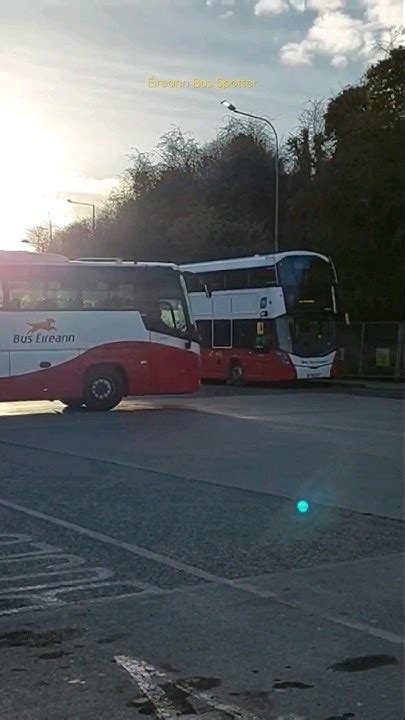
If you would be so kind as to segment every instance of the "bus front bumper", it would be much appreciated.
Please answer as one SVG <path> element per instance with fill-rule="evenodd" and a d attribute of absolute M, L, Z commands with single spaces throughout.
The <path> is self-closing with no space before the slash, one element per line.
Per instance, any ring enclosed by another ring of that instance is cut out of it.
<path fill-rule="evenodd" d="M 336 377 L 335 365 L 336 351 L 331 352 L 327 355 L 319 357 L 303 358 L 295 355 L 289 354 L 290 359 L 296 371 L 296 376 L 298 380 L 309 379 L 324 379 Z"/>

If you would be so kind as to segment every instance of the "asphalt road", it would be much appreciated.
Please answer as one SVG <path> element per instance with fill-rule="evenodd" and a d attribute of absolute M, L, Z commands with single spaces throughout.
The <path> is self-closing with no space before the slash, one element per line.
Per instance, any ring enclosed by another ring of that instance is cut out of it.
<path fill-rule="evenodd" d="M 401 659 L 403 646 L 402 603 L 403 572 L 402 401 L 393 397 L 375 397 L 344 390 L 232 390 L 213 387 L 195 397 L 127 400 L 109 414 L 64 411 L 60 403 L 0 403 L 0 658 L 1 720 L 128 720 L 134 718 L 230 720 L 402 720 Z M 296 501 L 307 499 L 308 513 L 297 513 Z"/>

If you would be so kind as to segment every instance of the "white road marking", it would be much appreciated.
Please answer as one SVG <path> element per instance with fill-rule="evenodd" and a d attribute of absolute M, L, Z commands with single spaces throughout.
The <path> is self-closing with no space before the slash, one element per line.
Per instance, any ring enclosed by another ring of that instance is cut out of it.
<path fill-rule="evenodd" d="M 192 410 L 206 414 L 213 415 L 218 415 L 243 420 L 262 422 L 275 425 L 280 428 L 306 431 L 315 429 L 350 432 L 359 432 L 402 437 L 402 431 L 394 431 L 376 428 L 351 426 L 349 425 L 321 424 L 309 422 L 307 418 L 301 423 L 278 420 L 277 416 L 269 417 L 258 415 L 253 415 L 227 409 L 208 408 L 203 406 L 193 406 Z M 278 417 L 283 418 L 284 414 L 280 413 Z"/>
<path fill-rule="evenodd" d="M 153 705 L 158 718 L 164 720 L 175 720 L 179 713 L 158 682 L 158 679 L 167 681 L 167 675 L 153 667 L 154 666 L 142 660 L 125 656 L 115 656 L 115 660 L 131 677 L 137 684 L 140 690 L 150 701 Z M 232 704 L 221 701 L 208 693 L 198 691 L 186 682 L 173 680 L 173 685 L 195 699 L 201 701 L 215 710 L 224 712 L 235 720 L 261 720 L 257 716 Z"/>
<path fill-rule="evenodd" d="M 16 534 L 0 534 L 0 546 L 8 545 L 25 543 L 31 541 L 31 536 L 24 534 Z"/>
<path fill-rule="evenodd" d="M 28 534 L 0 536 L 0 547 L 22 544 L 26 547 L 34 547 L 40 549 L 11 554 L 1 560 L 4 566 L 7 562 L 9 570 L 14 571 L 14 564 L 18 564 L 20 572 L 0 578 L 0 617 L 14 615 L 31 611 L 61 608 L 72 602 L 76 605 L 126 598 L 146 592 L 156 594 L 162 591 L 140 581 L 114 581 L 114 573 L 107 568 L 86 566 L 86 560 L 77 556 L 63 553 L 61 549 L 44 543 L 34 542 Z M 38 564 L 42 566 L 37 573 L 32 571 L 38 568 Z M 24 566 L 29 572 L 23 572 Z"/>
<path fill-rule="evenodd" d="M 36 550 L 10 554 L 1 557 L 0 563 L 6 563 L 13 562 L 17 560 L 25 560 L 26 558 L 43 557 L 52 556 L 62 552 L 60 548 L 55 547 L 42 542 L 34 542 L 30 541 L 29 545 L 34 548 L 39 548 Z"/>
<path fill-rule="evenodd" d="M 255 715 L 232 704 L 221 701 L 204 691 L 197 691 L 190 685 L 185 682 L 175 682 L 176 687 L 183 690 L 196 699 L 204 702 L 215 710 L 224 712 L 236 720 L 259 720 L 258 716 Z"/>
<path fill-rule="evenodd" d="M 128 543 L 107 535 L 76 524 L 26 507 L 10 501 L 0 498 L 0 505 L 7 508 L 70 530 L 112 546 L 117 547 L 133 554 L 161 564 L 191 576 L 199 578 L 215 584 L 225 586 L 240 591 L 246 592 L 257 597 L 268 599 L 280 605 L 320 617 L 327 621 L 349 629 L 353 629 L 374 637 L 396 644 L 404 644 L 405 640 L 403 636 L 353 620 L 340 618 L 322 611 L 318 608 L 298 601 L 286 601 L 276 593 L 258 588 L 253 583 L 225 578 L 208 572 L 199 568 L 152 551 L 146 548 Z M 144 585 L 146 591 L 160 593 L 159 589 Z"/>
<path fill-rule="evenodd" d="M 173 559 L 155 552 L 151 551 L 146 548 L 128 543 L 107 535 L 76 524 L 26 507 L 4 499 L 0 499 L 0 505 L 12 510 L 23 513 L 32 517 L 49 522 L 53 524 L 76 532 L 80 534 L 113 546 L 118 547 L 138 556 L 155 561 L 176 570 L 205 580 L 211 582 L 234 586 L 234 581 L 226 579 L 201 569 Z"/>
<path fill-rule="evenodd" d="M 21 572 L 16 575 L 8 575 L 0 579 L 0 583 L 3 582 L 13 581 L 26 578 L 33 578 L 56 575 L 66 575 L 84 572 L 87 570 L 79 566 L 86 564 L 86 559 L 77 556 L 59 553 L 59 555 L 54 554 L 50 556 L 45 555 L 36 557 L 32 563 L 32 558 L 30 558 L 29 568 L 32 569 L 32 565 L 41 561 L 45 561 L 43 568 L 36 568 L 39 572 Z M 10 559 L 8 563 L 24 563 L 27 565 L 27 558 L 18 558 L 16 559 Z M 48 562 L 52 559 L 60 560 L 61 557 L 68 560 L 67 562 L 55 564 Z"/>
<path fill-rule="evenodd" d="M 159 720 L 176 720 L 178 713 L 175 707 L 167 696 L 165 692 L 155 680 L 155 677 L 162 675 L 154 668 L 143 661 L 130 658 L 126 656 L 116 656 L 114 659 L 131 677 L 137 684 L 141 692 L 152 704 L 155 710 L 156 715 Z"/>
<path fill-rule="evenodd" d="M 45 590 L 51 588 L 53 584 L 57 588 L 66 586 L 74 589 L 80 587 L 80 581 L 86 582 L 86 587 L 90 583 L 97 582 L 97 586 L 99 586 L 99 581 L 107 580 L 113 577 L 114 573 L 106 568 L 98 567 L 94 567 L 90 568 L 86 568 L 86 572 L 90 573 L 90 577 L 82 578 L 79 580 L 61 580 L 57 579 L 43 584 L 31 585 L 22 585 L 19 587 L 13 587 L 13 593 L 25 592 Z M 8 590 L 4 591 L 0 589 L 0 599 L 7 594 Z M 2 578 L 0 582 L 8 582 L 12 578 Z M 21 575 L 18 579 L 20 580 L 25 577 Z M 56 573 L 51 573 L 49 574 L 53 575 Z"/>

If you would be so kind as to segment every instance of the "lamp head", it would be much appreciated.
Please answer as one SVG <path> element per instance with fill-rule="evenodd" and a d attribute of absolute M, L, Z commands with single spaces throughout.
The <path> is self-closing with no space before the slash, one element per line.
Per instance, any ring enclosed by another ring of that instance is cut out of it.
<path fill-rule="evenodd" d="M 236 107 L 231 103 L 228 101 L 224 100 L 220 102 L 224 107 L 231 111 L 236 112 Z"/>

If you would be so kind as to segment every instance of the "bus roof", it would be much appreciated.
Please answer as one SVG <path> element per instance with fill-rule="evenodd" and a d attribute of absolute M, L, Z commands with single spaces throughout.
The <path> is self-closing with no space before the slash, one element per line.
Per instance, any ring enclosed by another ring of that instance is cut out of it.
<path fill-rule="evenodd" d="M 119 258 L 80 258 L 75 260 L 71 260 L 60 254 L 46 253 L 39 253 L 27 251 L 14 251 L 0 250 L 0 265 L 5 264 L 46 265 L 59 265 L 63 264 L 76 265 L 117 267 L 117 266 L 149 268 L 158 267 L 169 268 L 177 270 L 179 269 L 177 265 L 172 263 L 124 261 Z"/>
<path fill-rule="evenodd" d="M 242 257 L 184 264 L 180 265 L 181 270 L 190 272 L 207 271 L 217 271 L 233 269 L 243 269 L 251 267 L 271 266 L 286 257 L 295 256 L 303 256 L 303 255 L 320 257 L 327 262 L 331 262 L 328 257 L 317 252 L 305 250 L 297 250 L 295 251 L 287 251 L 282 253 L 262 255 L 256 255 L 248 257 Z"/>
<path fill-rule="evenodd" d="M 43 264 L 61 264 L 69 262 L 67 258 L 58 254 L 45 254 L 28 251 L 16 251 L 0 250 L 0 264 L 30 264 L 34 265 Z M 47 260 L 44 260 L 45 256 Z"/>

